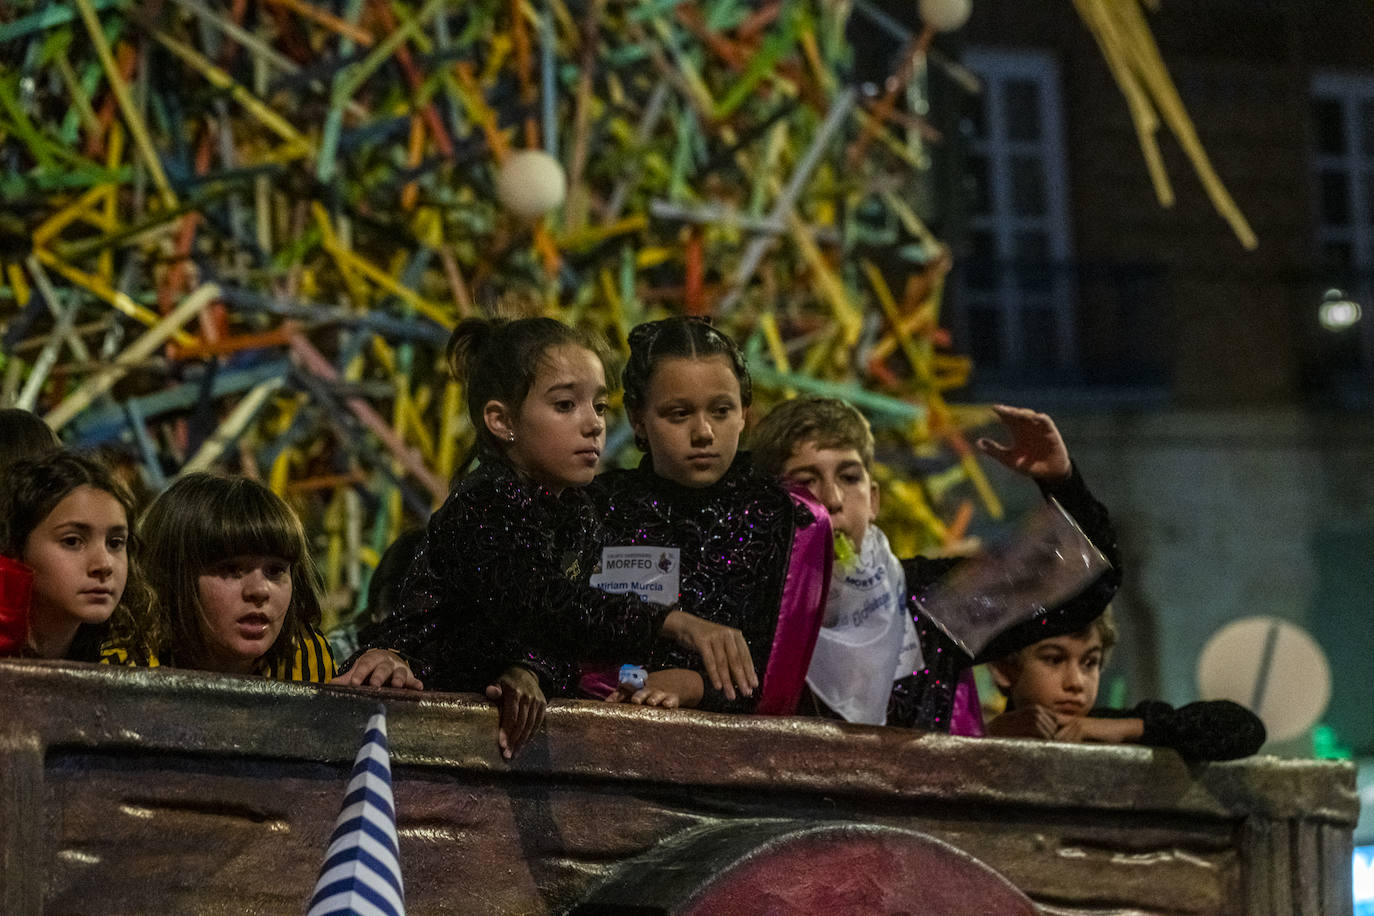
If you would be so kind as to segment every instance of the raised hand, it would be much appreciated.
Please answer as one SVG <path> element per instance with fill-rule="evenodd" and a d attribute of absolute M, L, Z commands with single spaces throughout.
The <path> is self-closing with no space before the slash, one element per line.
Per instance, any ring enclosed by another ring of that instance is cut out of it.
<path fill-rule="evenodd" d="M 1012 470 L 1038 480 L 1055 481 L 1067 479 L 1073 470 L 1067 447 L 1053 420 L 1049 415 L 1028 409 L 994 404 L 993 410 L 1012 435 L 1011 445 L 1004 445 L 988 437 L 977 439 L 977 446 L 988 455 Z"/>

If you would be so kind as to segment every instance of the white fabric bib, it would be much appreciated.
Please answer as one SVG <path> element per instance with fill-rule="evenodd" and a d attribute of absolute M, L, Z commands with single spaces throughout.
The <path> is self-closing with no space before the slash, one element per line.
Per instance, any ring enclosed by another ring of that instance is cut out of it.
<path fill-rule="evenodd" d="M 882 530 L 870 525 L 855 569 L 844 571 L 835 568 L 827 603 L 826 623 L 820 631 L 807 676 L 808 686 L 823 702 L 847 721 L 866 724 L 885 724 L 887 704 L 894 680 L 922 667 L 922 656 L 914 625 L 906 610 L 904 573 Z"/>

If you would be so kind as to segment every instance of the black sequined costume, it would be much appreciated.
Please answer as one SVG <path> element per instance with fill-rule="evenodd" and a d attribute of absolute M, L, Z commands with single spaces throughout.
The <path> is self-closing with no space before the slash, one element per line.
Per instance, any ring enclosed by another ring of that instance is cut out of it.
<path fill-rule="evenodd" d="M 707 488 L 686 488 L 654 473 L 651 459 L 647 454 L 636 469 L 603 472 L 588 490 L 602 511 L 609 536 L 608 544 L 679 547 L 681 609 L 714 622 L 740 629 L 746 640 L 761 683 L 771 651 L 795 530 L 816 520 L 806 508 L 798 506 L 779 483 L 755 471 L 746 453 L 739 453 L 721 479 Z M 653 668 L 687 668 L 703 672 L 700 656 L 665 640 L 658 640 L 648 664 Z M 728 701 L 706 681 L 700 709 L 752 713 L 759 695 Z"/>
<path fill-rule="evenodd" d="M 960 562 L 957 558 L 913 558 L 901 561 L 906 575 L 907 603 L 918 631 L 926 668 L 895 682 L 887 710 L 887 724 L 948 732 L 955 691 L 962 669 L 1004 656 L 1041 640 L 1082 630 L 1104 611 L 1121 582 L 1121 565 L 1116 535 L 1105 507 L 1092 496 L 1075 465 L 1068 479 L 1052 484 L 1038 482 L 1043 495 L 1055 498 L 1079 525 L 1091 541 L 1113 565 L 1079 595 L 1044 614 L 1006 630 L 993 639 L 976 660 L 972 659 L 939 628 L 925 617 L 915 598 Z"/>
<path fill-rule="evenodd" d="M 1142 702 L 1129 710 L 1095 709 L 1088 714 L 1095 718 L 1140 718 L 1144 725 L 1143 735 L 1136 743 L 1147 746 L 1171 748 L 1188 760 L 1233 760 L 1256 753 L 1266 740 L 1267 733 L 1262 721 L 1251 711 L 1231 701 L 1221 700 L 1195 702 L 1176 708 L 1162 701 L 1151 700 Z"/>
<path fill-rule="evenodd" d="M 547 695 L 574 696 L 582 661 L 644 657 L 670 609 L 629 595 L 611 595 L 587 584 L 603 540 L 596 512 L 583 489 L 567 489 L 560 496 L 523 479 L 506 463 L 490 458 L 466 478 L 429 521 L 423 544 L 403 581 L 398 614 L 362 633 L 362 649 L 343 666 L 345 671 L 366 648 L 387 648 L 402 654 L 430 690 L 480 691 L 513 662 L 526 665 L 538 675 Z"/>

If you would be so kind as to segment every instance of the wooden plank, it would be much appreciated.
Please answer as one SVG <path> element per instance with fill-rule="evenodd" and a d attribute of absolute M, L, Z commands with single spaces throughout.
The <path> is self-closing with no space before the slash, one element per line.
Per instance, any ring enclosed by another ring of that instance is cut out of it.
<path fill-rule="evenodd" d="M 43 895 L 46 858 L 43 810 L 43 747 L 36 734 L 17 731 L 0 738 L 0 910 L 11 916 L 39 916 L 43 911 Z"/>

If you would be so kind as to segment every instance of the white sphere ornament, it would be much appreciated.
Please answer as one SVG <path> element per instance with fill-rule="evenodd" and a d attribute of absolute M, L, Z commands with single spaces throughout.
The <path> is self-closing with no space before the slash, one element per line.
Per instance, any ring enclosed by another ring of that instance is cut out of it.
<path fill-rule="evenodd" d="M 1362 312 L 1360 304 L 1347 296 L 1342 290 L 1333 288 L 1326 291 L 1318 312 L 1319 322 L 1324 329 L 1331 332 L 1339 332 L 1352 327 L 1361 320 Z"/>
<path fill-rule="evenodd" d="M 541 150 L 519 150 L 508 155 L 500 167 L 496 182 L 497 195 L 502 204 L 508 211 L 521 218 L 531 220 L 537 219 L 560 205 L 564 199 L 566 191 L 566 178 L 563 168 L 555 158 Z"/>
<path fill-rule="evenodd" d="M 922 22 L 936 31 L 947 32 L 956 30 L 963 26 L 971 14 L 971 0 L 918 0 L 918 9 Z"/>

